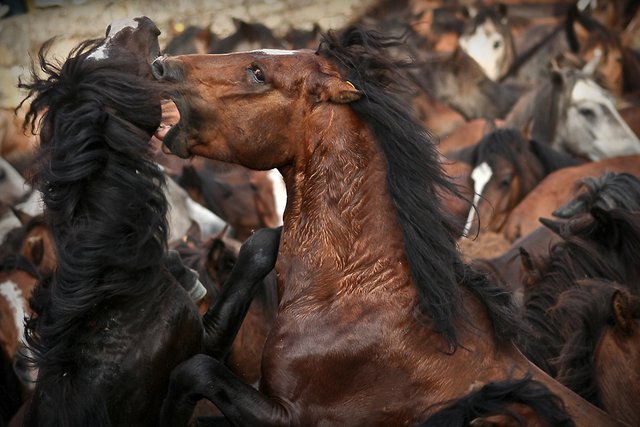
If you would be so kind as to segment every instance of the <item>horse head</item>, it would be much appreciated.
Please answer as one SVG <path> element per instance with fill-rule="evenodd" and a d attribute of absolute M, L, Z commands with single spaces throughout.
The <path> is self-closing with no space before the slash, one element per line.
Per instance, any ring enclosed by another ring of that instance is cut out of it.
<path fill-rule="evenodd" d="M 459 46 L 463 50 L 481 66 L 487 77 L 496 82 L 507 73 L 514 61 L 515 55 L 515 46 L 508 19 L 506 5 L 500 3 L 483 7 L 478 10 L 466 8 L 466 20 L 461 34 L 458 40 Z"/>

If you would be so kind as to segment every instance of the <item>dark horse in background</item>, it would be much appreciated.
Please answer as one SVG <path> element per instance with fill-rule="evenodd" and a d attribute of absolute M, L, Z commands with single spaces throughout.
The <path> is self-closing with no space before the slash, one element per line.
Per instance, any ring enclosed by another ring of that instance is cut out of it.
<path fill-rule="evenodd" d="M 27 118 L 33 128 L 40 124 L 41 150 L 32 181 L 42 193 L 45 204 L 44 218 L 52 233 L 58 264 L 50 280 L 39 283 L 33 302 L 35 316 L 28 322 L 28 339 L 39 371 L 35 392 L 25 417 L 28 426 L 158 426 L 160 409 L 167 390 L 171 370 L 182 361 L 200 352 L 224 358 L 237 330 L 233 309 L 243 318 L 246 306 L 226 306 L 223 289 L 215 306 L 201 318 L 191 296 L 198 279 L 174 253 L 167 252 L 167 201 L 163 193 L 164 175 L 152 158 L 149 140 L 161 122 L 160 90 L 150 77 L 150 63 L 159 53 L 157 27 L 146 17 L 111 24 L 104 39 L 81 43 L 61 66 L 46 61 L 46 44 L 39 53 L 39 66 L 46 76 L 40 79 L 33 70 L 31 83 L 20 83 L 33 98 Z M 237 266 L 230 275 L 228 290 L 249 300 L 257 282 L 273 268 L 279 232 L 267 229 L 241 250 Z M 225 319 L 231 319 L 232 332 L 226 326 Z"/>
<path fill-rule="evenodd" d="M 577 425 L 614 425 L 607 415 L 549 377 L 521 355 L 512 343 L 518 323 L 509 295 L 463 264 L 455 244 L 454 227 L 439 205 L 437 194 L 452 188 L 440 169 L 436 149 L 428 134 L 393 95 L 398 63 L 389 59 L 386 48 L 400 45 L 377 34 L 354 26 L 339 34 L 329 32 L 317 52 L 305 50 L 287 52 L 266 50 L 223 55 L 192 55 L 157 59 L 152 66 L 156 79 L 166 82 L 181 116 L 163 141 L 178 156 L 200 155 L 257 169 L 279 168 L 286 182 L 288 198 L 276 268 L 279 288 L 278 316 L 264 346 L 259 391 L 240 380 L 215 358 L 199 355 L 180 365 L 173 373 L 170 391 L 163 407 L 164 425 L 185 425 L 197 400 L 203 397 L 215 403 L 233 425 L 288 426 L 332 425 L 349 426 L 417 425 L 437 410 L 434 405 L 466 395 L 473 386 L 530 375 L 559 397 Z"/>

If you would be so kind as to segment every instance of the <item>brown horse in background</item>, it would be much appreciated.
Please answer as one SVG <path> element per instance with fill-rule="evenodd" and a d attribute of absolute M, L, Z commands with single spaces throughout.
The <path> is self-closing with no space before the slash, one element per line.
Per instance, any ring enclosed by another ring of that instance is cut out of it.
<path fill-rule="evenodd" d="M 193 55 L 155 60 L 154 75 L 174 91 L 172 97 L 180 112 L 180 120 L 166 135 L 163 142 L 178 156 L 200 155 L 259 169 L 279 168 L 286 181 L 288 198 L 277 263 L 279 298 L 278 316 L 263 349 L 261 383 L 258 391 L 241 381 L 216 359 L 198 355 L 175 369 L 163 412 L 166 425 L 185 425 L 198 398 L 210 399 L 234 425 L 411 425 L 423 421 L 434 411 L 433 404 L 465 395 L 472 384 L 492 382 L 529 372 L 560 398 L 578 425 L 615 425 L 606 415 L 543 373 L 519 353 L 510 341 L 518 324 L 509 296 L 463 264 L 457 251 L 452 226 L 442 211 L 435 193 L 452 188 L 441 172 L 434 144 L 408 111 L 391 94 L 398 64 L 388 58 L 385 48 L 399 45 L 372 32 L 350 27 L 341 34 L 329 33 L 317 52 L 303 50 L 287 52 L 265 50 L 225 55 Z"/>
<path fill-rule="evenodd" d="M 454 158 L 469 163 L 472 167 L 471 177 L 474 182 L 474 203 L 476 209 L 470 210 L 464 232 L 474 236 L 480 229 L 500 232 L 510 213 L 515 207 L 545 176 L 561 168 L 578 164 L 571 156 L 553 149 L 546 144 L 533 140 L 525 140 L 519 131 L 511 128 L 501 128 L 487 134 L 474 146 L 455 154 Z"/>
<path fill-rule="evenodd" d="M 549 311 L 549 315 L 561 328 L 565 342 L 554 364 L 557 369 L 557 379 L 571 389 L 617 418 L 631 426 L 640 424 L 640 405 L 637 399 L 640 388 L 637 376 L 640 371 L 640 297 L 630 292 L 627 286 L 600 280 L 580 280 L 578 286 L 559 295 L 555 304 Z"/>
<path fill-rule="evenodd" d="M 557 373 L 553 361 L 562 349 L 563 337 L 560 331 L 564 324 L 550 317 L 548 312 L 563 291 L 577 288 L 576 281 L 587 278 L 605 279 L 623 284 L 636 294 L 640 289 L 640 267 L 636 260 L 637 256 L 636 249 L 640 244 L 640 221 L 636 212 L 618 208 L 611 209 L 593 208 L 589 213 L 577 215 L 566 221 L 544 220 L 545 225 L 550 228 L 564 240 L 553 246 L 547 255 L 537 258 L 525 254 L 523 262 L 527 270 L 528 278 L 524 284 L 524 297 L 525 319 L 532 334 L 522 335 L 521 347 L 527 357 L 553 376 Z"/>
<path fill-rule="evenodd" d="M 184 165 L 182 172 L 175 180 L 185 189 L 192 199 L 209 209 L 233 227 L 236 238 L 241 241 L 246 240 L 255 230 L 265 227 L 275 227 L 281 224 L 281 218 L 276 208 L 276 204 L 274 186 L 267 171 L 258 171 L 249 169 L 240 165 L 227 164 L 206 159 L 201 166 Z"/>
<path fill-rule="evenodd" d="M 640 177 L 640 155 L 629 156 L 617 157 L 561 169 L 550 174 L 513 209 L 504 226 L 503 232 L 510 242 L 528 234 L 540 226 L 539 218 L 543 217 L 547 218 L 551 217 L 554 211 L 573 198 L 574 192 L 581 179 L 591 176 L 598 176 L 606 172 L 627 172 Z"/>
<path fill-rule="evenodd" d="M 25 258 L 17 254 L 8 253 L 0 257 L 0 425 L 6 425 L 26 398 L 30 395 L 33 390 L 36 372 L 26 361 L 30 354 L 27 349 L 24 337 L 25 321 L 32 313 L 28 302 L 40 279 L 40 275 L 34 265 Z"/>

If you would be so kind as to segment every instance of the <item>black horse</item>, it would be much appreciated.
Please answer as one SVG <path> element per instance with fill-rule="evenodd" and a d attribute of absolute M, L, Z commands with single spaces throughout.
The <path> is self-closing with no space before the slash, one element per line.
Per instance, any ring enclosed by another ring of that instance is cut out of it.
<path fill-rule="evenodd" d="M 31 82 L 20 84 L 33 98 L 28 115 L 30 126 L 40 125 L 41 143 L 40 156 L 33 174 L 33 183 L 43 194 L 46 221 L 52 232 L 57 256 L 57 268 L 49 281 L 41 283 L 32 303 L 37 314 L 28 322 L 27 334 L 39 372 L 34 396 L 26 416 L 26 424 L 36 426 L 156 426 L 159 421 L 160 407 L 167 390 L 171 370 L 182 361 L 204 350 L 211 356 L 224 357 L 233 338 L 247 305 L 224 305 L 239 295 L 248 301 L 260 279 L 273 268 L 280 232 L 271 230 L 256 235 L 240 252 L 240 259 L 216 305 L 201 319 L 191 296 L 198 283 L 196 274 L 185 268 L 177 255 L 167 251 L 167 202 L 163 192 L 164 176 L 152 158 L 149 141 L 159 124 L 161 92 L 150 78 L 150 62 L 158 56 L 158 28 L 146 17 L 111 24 L 104 39 L 82 42 L 60 66 L 45 60 L 47 44 L 39 52 L 39 64 L 46 77 L 38 79 L 34 69 Z M 224 297 L 227 290 L 234 296 L 230 299 Z"/>

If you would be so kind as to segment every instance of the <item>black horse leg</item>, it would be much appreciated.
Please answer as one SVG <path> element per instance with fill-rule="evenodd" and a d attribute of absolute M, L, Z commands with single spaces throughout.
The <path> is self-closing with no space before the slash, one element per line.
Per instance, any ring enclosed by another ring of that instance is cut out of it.
<path fill-rule="evenodd" d="M 193 301 L 196 302 L 205 296 L 207 291 L 199 280 L 199 274 L 194 270 L 189 268 L 184 265 L 178 252 L 174 250 L 169 250 L 164 265 L 190 296 Z"/>
<path fill-rule="evenodd" d="M 169 390 L 162 407 L 160 427 L 179 427 L 187 425 L 198 400 L 205 398 L 213 402 L 233 426 L 261 426 L 270 427 L 295 425 L 291 415 L 285 408 L 274 400 L 269 399 L 257 390 L 243 382 L 220 361 L 205 355 L 196 355 L 179 365 L 172 371 Z"/>
<path fill-rule="evenodd" d="M 203 317 L 203 324 L 205 329 L 204 346 L 205 353 L 220 360 L 224 360 L 228 353 L 245 316 L 262 280 L 274 268 L 278 251 L 281 228 L 270 229 L 265 228 L 257 231 L 242 245 L 238 258 L 226 283 L 214 304 Z"/>

